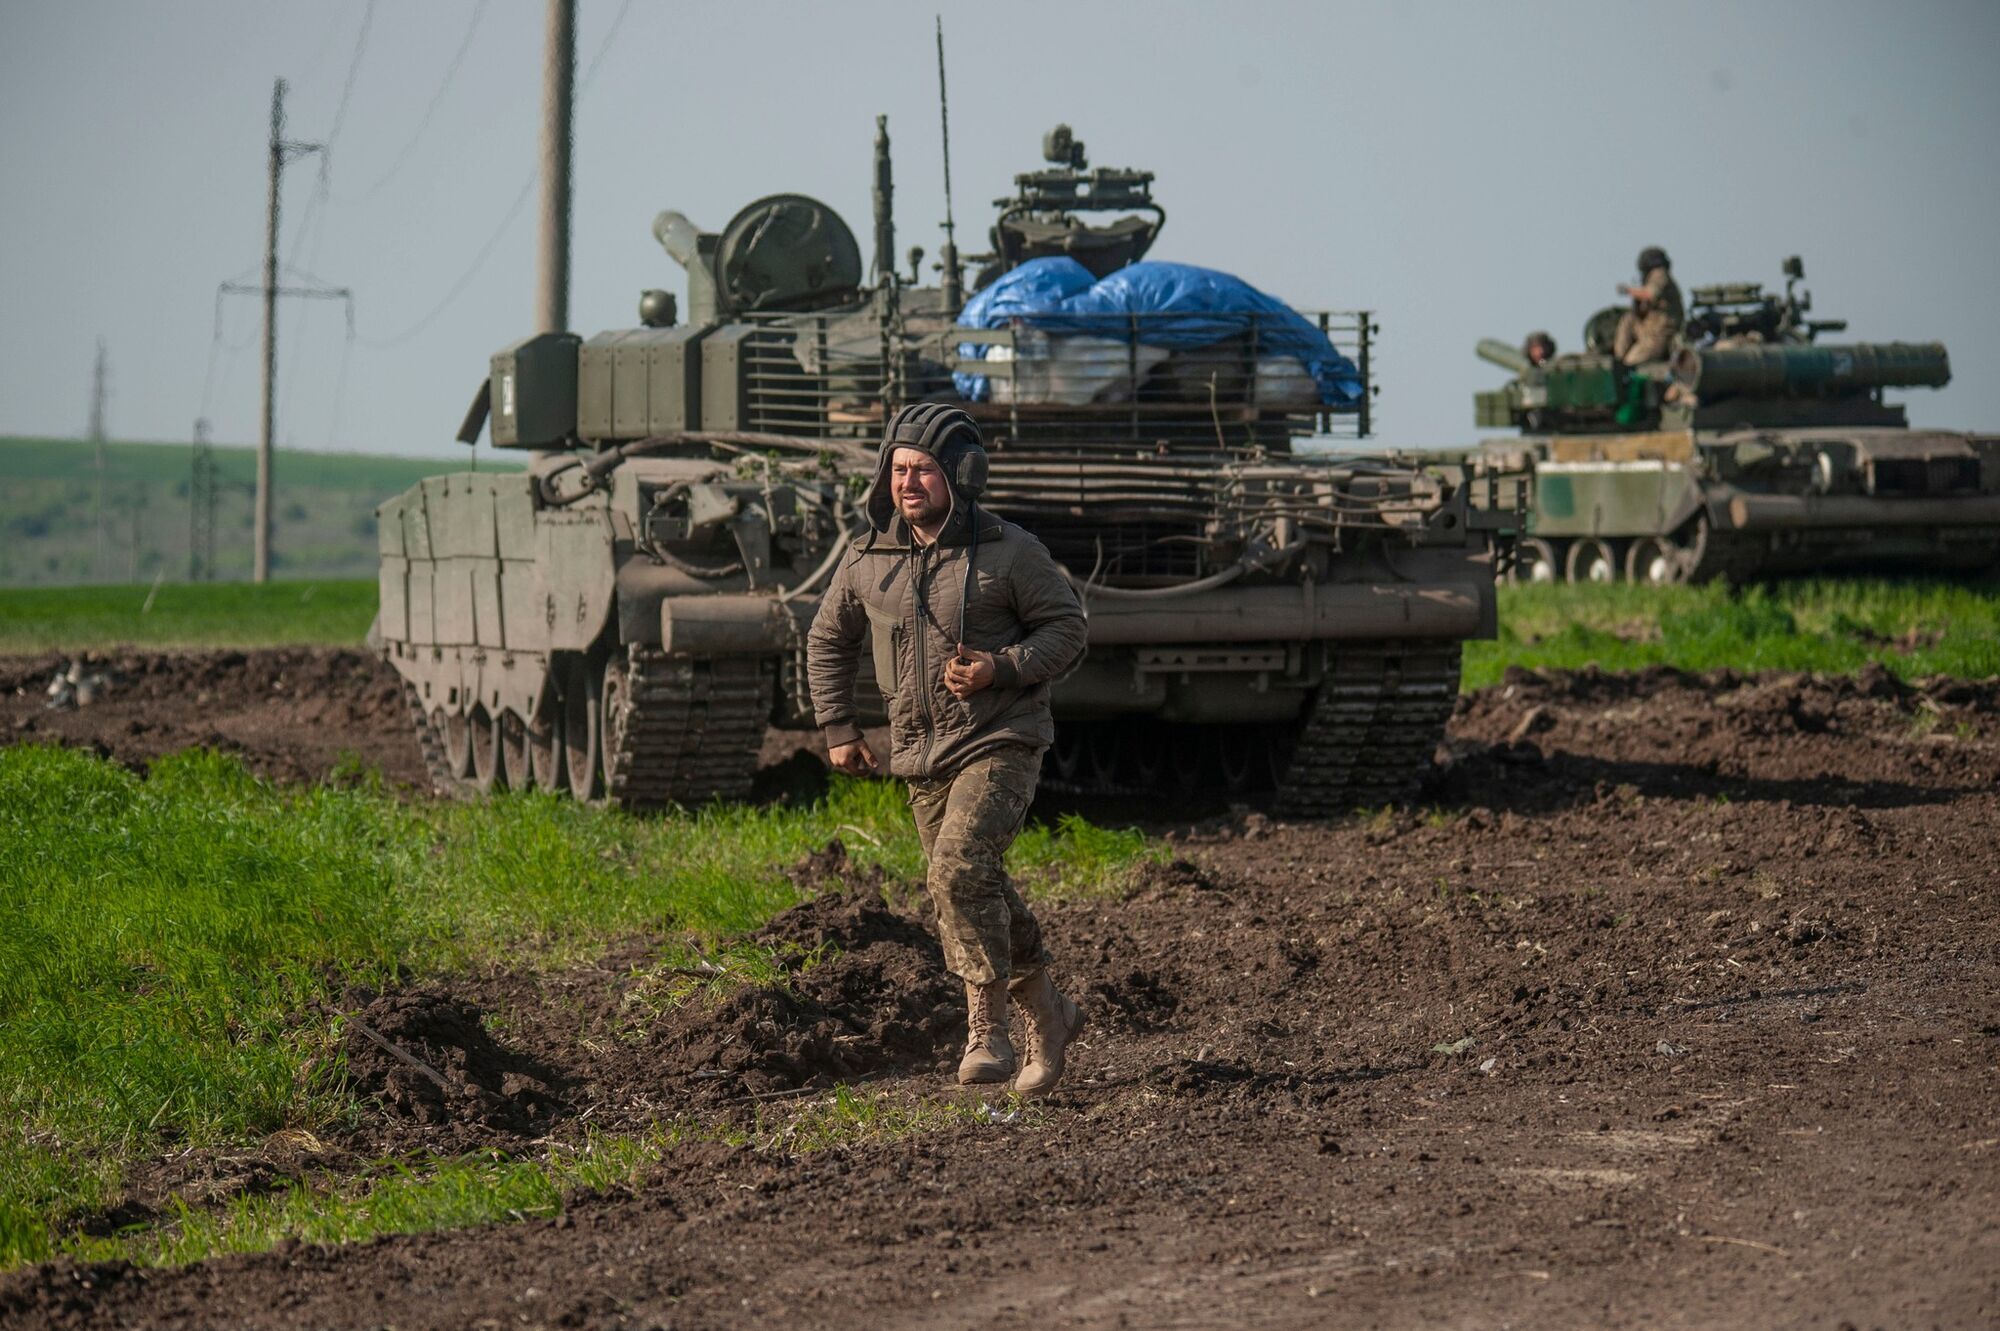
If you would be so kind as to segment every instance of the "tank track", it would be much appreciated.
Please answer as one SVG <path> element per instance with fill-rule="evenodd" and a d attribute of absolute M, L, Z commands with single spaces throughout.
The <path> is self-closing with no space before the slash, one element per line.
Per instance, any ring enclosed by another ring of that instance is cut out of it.
<path fill-rule="evenodd" d="M 1356 807 L 1378 806 L 1409 798 L 1442 738 L 1457 699 L 1462 652 L 1458 643 L 1412 642 L 1336 652 L 1308 715 L 1278 793 L 1279 812 L 1293 817 L 1324 817 Z"/>
<path fill-rule="evenodd" d="M 459 793 L 460 784 L 451 771 L 446 756 L 443 742 L 425 709 L 415 686 L 405 683 L 404 696 L 426 772 L 434 794 L 446 795 Z"/>
<path fill-rule="evenodd" d="M 1702 526 L 1691 543 L 1686 582 L 1698 584 L 1720 579 L 1732 584 L 1748 582 L 1756 577 L 1765 559 L 1767 544 L 1764 539 L 1745 537 Z"/>
<path fill-rule="evenodd" d="M 692 806 L 712 800 L 747 800 L 773 704 L 773 675 L 769 663 L 756 658 L 675 659 L 650 646 L 630 645 L 616 679 L 608 671 L 604 734 L 607 799 L 629 809 L 652 809 L 675 803 Z"/>

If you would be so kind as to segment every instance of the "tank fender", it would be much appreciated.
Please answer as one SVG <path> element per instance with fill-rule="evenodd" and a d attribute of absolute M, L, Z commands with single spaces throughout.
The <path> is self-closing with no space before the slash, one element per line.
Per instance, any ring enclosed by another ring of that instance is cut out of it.
<path fill-rule="evenodd" d="M 661 642 L 663 602 L 670 598 L 732 597 L 749 589 L 748 579 L 742 572 L 712 579 L 704 578 L 675 567 L 640 558 L 629 560 L 618 570 L 616 581 L 618 632 L 621 642 L 653 645 Z"/>
<path fill-rule="evenodd" d="M 1662 533 L 1674 533 L 1692 521 L 1705 507 L 1703 490 L 1690 472 L 1682 469 L 1679 495 L 1663 505 Z"/>
<path fill-rule="evenodd" d="M 661 601 L 659 629 L 661 646 L 669 655 L 700 656 L 775 655 L 794 648 L 803 641 L 816 606 L 804 600 L 782 601 L 771 595 L 712 595 L 669 597 Z"/>
<path fill-rule="evenodd" d="M 609 621 L 615 594 L 614 543 L 609 514 L 600 506 L 542 511 L 536 524 L 536 563 L 541 572 L 540 600 L 551 649 L 585 651 L 593 645 Z"/>
<path fill-rule="evenodd" d="M 479 659 L 470 663 L 475 671 L 470 696 L 496 717 L 501 711 L 513 711 L 525 720 L 534 718 L 548 681 L 547 657 L 537 654 L 486 651 L 478 654 Z"/>

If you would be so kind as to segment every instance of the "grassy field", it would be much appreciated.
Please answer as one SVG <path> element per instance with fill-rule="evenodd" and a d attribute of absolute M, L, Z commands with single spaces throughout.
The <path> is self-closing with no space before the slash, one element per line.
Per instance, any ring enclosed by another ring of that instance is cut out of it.
<path fill-rule="evenodd" d="M 1653 588 L 1629 586 L 1507 587 L 1500 589 L 1501 637 L 1467 645 L 1465 680 L 1467 689 L 1493 684 L 1509 666 L 1629 669 L 1662 664 L 1697 670 L 1719 667 L 1850 672 L 1877 660 L 1906 678 L 1939 673 L 1983 678 L 2000 672 L 2000 584 L 1917 580 L 1796 580 L 1734 591 L 1723 586 Z M 120 644 L 145 646 L 359 644 L 373 615 L 376 589 L 369 579 L 268 584 L 162 584 L 147 610 L 148 586 L 53 589 L 0 589 L 0 653 L 99 648 Z"/>
<path fill-rule="evenodd" d="M 2000 673 L 2000 584 L 1925 580 L 1815 579 L 1732 590 L 1722 585 L 1656 588 L 1629 585 L 1505 587 L 1500 598 L 1501 637 L 1467 647 L 1464 686 L 1470 690 L 1495 683 L 1509 666 L 1574 668 L 1593 663 L 1610 671 L 1665 664 L 1685 669 L 1796 670 L 1847 674 L 1875 661 L 1907 679 L 1935 674 L 1982 678 Z"/>
<path fill-rule="evenodd" d="M 182 579 L 189 571 L 191 448 L 181 443 L 106 443 L 101 498 L 95 445 L 72 439 L 0 438 L 0 585 L 30 586 L 151 580 L 159 572 Z M 284 577 L 372 577 L 377 552 L 374 507 L 424 477 L 474 466 L 474 455 L 426 459 L 278 450 L 274 461 L 274 568 Z M 249 447 L 215 446 L 217 486 L 215 540 L 219 577 L 247 578 L 251 559 L 255 454 Z M 475 464 L 482 469 L 519 466 L 482 448 Z"/>
<path fill-rule="evenodd" d="M 122 645 L 142 647 L 245 647 L 302 644 L 352 645 L 361 643 L 377 607 L 377 585 L 372 579 L 317 582 L 231 583 L 163 583 L 156 589 L 142 585 L 0 589 L 0 652 L 21 653 L 98 648 Z"/>
<path fill-rule="evenodd" d="M 554 967 L 588 957 L 608 940 L 644 929 L 701 943 L 758 925 L 798 898 L 783 868 L 840 835 L 861 865 L 880 865 L 904 880 L 921 876 L 921 856 L 901 793 L 888 783 L 838 781 L 827 800 L 805 809 L 733 807 L 648 819 L 532 795 L 481 803 L 413 804 L 365 782 L 280 790 L 251 778 L 233 758 L 195 751 L 157 763 L 147 779 L 80 751 L 18 746 L 0 755 L 0 1016 L 0 1267 L 68 1251 L 180 1260 L 297 1233 L 348 1236 L 518 1212 L 522 1195 L 546 1203 L 561 1187 L 659 1148 L 640 1139 L 597 1142 L 597 1163 L 547 1159 L 524 1171 L 494 1160 L 420 1169 L 399 1165 L 344 1188 L 248 1202 L 229 1216 L 189 1217 L 108 1243 L 74 1234 L 72 1224 L 116 1196 L 123 1163 L 174 1148 L 254 1143 L 279 1130 L 313 1132 L 356 1112 L 332 1057 L 338 1021 L 309 1015 L 346 985 L 487 966 Z M 1014 846 L 1013 864 L 1033 890 L 1062 894 L 1104 890 L 1158 849 L 1139 835 L 1072 821 L 1029 829 Z M 884 1131 L 922 1113 L 848 1097 L 822 1130 Z M 662 1131 L 711 1131 L 684 1123 Z"/>

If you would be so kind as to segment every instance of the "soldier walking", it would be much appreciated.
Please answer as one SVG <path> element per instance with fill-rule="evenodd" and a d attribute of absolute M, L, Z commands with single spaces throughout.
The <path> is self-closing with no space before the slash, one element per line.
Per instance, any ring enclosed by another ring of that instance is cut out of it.
<path fill-rule="evenodd" d="M 1622 365 L 1634 366 L 1665 358 L 1675 338 L 1681 334 L 1685 316 L 1681 292 L 1673 278 L 1669 258 L 1663 249 L 1652 245 L 1642 250 L 1635 261 L 1641 275 L 1641 285 L 1620 288 L 1632 301 L 1632 307 L 1621 316 L 1614 335 L 1613 353 Z"/>
<path fill-rule="evenodd" d="M 1086 624 L 1081 604 L 1063 571 L 1035 536 L 976 506 L 986 480 L 986 459 L 977 425 L 967 413 L 940 403 L 906 405 L 888 423 L 865 511 L 871 530 L 854 542 L 828 587 L 808 636 L 808 672 L 816 717 L 835 768 L 858 775 L 880 767 L 856 723 L 856 672 L 864 640 L 871 646 L 875 674 L 889 707 L 892 773 L 907 780 L 948 968 L 967 988 L 968 1038 L 957 1076 L 961 1084 L 1001 1084 L 1017 1072 L 1008 1019 L 1009 995 L 1021 1003 L 1030 1042 L 1014 1088 L 1023 1095 L 1046 1094 L 1062 1077 L 1066 1048 L 1084 1026 L 1082 1010 L 1055 989 L 1039 924 L 1004 871 L 1003 860 L 1033 798 L 1044 751 L 1054 738 L 1049 688 L 1085 654 Z"/>

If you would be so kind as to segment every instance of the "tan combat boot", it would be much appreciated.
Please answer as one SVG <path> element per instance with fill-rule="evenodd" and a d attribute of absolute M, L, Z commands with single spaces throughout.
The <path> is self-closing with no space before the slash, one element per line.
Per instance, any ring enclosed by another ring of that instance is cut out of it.
<path fill-rule="evenodd" d="M 1013 1088 L 1020 1095 L 1031 1097 L 1052 1091 L 1064 1073 L 1066 1048 L 1083 1030 L 1086 1021 L 1082 1009 L 1058 992 L 1044 967 L 1030 976 L 1012 981 L 1010 989 L 1022 1006 L 1029 1030 L 1028 1060 Z"/>
<path fill-rule="evenodd" d="M 968 1041 L 958 1069 L 958 1081 L 965 1085 L 1003 1083 L 1014 1074 L 1017 1057 L 1008 1032 L 1008 981 L 997 979 L 983 986 L 966 981 L 968 1015 Z"/>

